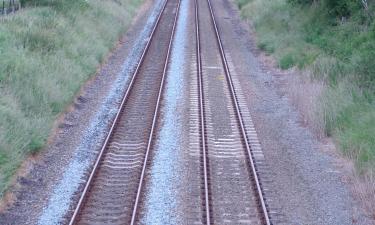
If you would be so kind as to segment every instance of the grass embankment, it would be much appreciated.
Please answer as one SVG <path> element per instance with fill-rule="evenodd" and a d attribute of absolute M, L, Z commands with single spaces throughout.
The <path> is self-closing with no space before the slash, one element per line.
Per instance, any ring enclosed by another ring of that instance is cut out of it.
<path fill-rule="evenodd" d="M 355 161 L 358 172 L 368 174 L 375 171 L 375 58 L 375 1 L 347 0 L 237 0 L 243 17 L 249 19 L 256 31 L 258 47 L 267 53 L 273 55 L 281 69 L 286 69 L 297 66 L 302 71 L 310 71 L 309 75 L 312 82 L 317 81 L 325 83 L 324 88 L 310 109 L 321 116 L 317 116 L 316 123 L 322 123 L 326 135 L 332 136 L 344 154 Z"/>
<path fill-rule="evenodd" d="M 25 1 L 24 9 L 13 15 L 0 17 L 0 197 L 9 186 L 10 179 L 25 157 L 40 150 L 44 145 L 51 129 L 53 122 L 72 100 L 82 84 L 95 73 L 96 69 L 122 34 L 126 30 L 142 0 L 48 0 L 38 1 Z"/>

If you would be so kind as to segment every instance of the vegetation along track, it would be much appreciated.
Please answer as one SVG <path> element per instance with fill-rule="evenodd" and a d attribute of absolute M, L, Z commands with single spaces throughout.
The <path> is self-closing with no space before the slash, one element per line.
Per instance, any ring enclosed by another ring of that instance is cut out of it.
<path fill-rule="evenodd" d="M 205 219 L 205 224 L 222 224 L 226 223 L 237 224 L 271 224 L 263 193 L 262 185 L 258 177 L 257 167 L 255 163 L 254 153 L 251 149 L 243 119 L 243 114 L 240 108 L 240 101 L 237 96 L 233 81 L 220 36 L 212 5 L 210 0 L 195 0 L 196 49 L 197 53 L 198 93 L 200 114 L 201 154 L 204 199 Z"/>
<path fill-rule="evenodd" d="M 179 8 L 179 0 L 166 0 L 162 10 L 158 17 L 145 49 L 123 99 L 118 113 L 101 150 L 71 219 L 69 224 L 135 224 L 137 220 L 137 214 L 148 158 L 152 143 L 163 87 L 169 55 Z"/>

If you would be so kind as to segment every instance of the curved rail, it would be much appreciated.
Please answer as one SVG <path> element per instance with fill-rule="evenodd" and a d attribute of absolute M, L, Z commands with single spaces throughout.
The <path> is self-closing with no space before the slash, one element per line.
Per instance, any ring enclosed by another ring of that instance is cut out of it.
<path fill-rule="evenodd" d="M 235 111 L 240 128 L 243 138 L 250 165 L 251 172 L 253 175 L 257 192 L 262 215 L 266 225 L 271 225 L 268 211 L 263 193 L 256 168 L 253 155 L 247 136 L 237 97 L 228 64 L 223 47 L 222 41 L 220 35 L 216 21 L 211 2 L 211 0 L 207 0 L 209 7 L 210 14 L 220 52 L 220 54 L 226 78 L 229 84 L 230 92 L 235 107 Z M 204 121 L 202 107 L 203 96 L 201 95 L 202 91 L 201 70 L 201 60 L 200 56 L 197 57 L 198 65 L 198 71 L 200 90 L 201 116 L 202 116 L 201 120 Z M 200 55 L 199 32 L 199 28 L 197 12 L 198 8 L 197 0 L 195 0 L 196 6 L 196 18 L 197 46 L 197 54 Z M 208 209 L 207 204 L 208 194 L 206 194 L 206 210 Z M 204 157 L 206 156 L 205 146 L 203 147 Z M 207 179 L 207 172 L 205 172 L 205 186 Z M 204 135 L 204 124 L 202 124 L 202 132 Z M 202 141 L 204 144 L 205 137 L 202 136 Z M 210 224 L 210 220 L 206 220 L 207 224 Z M 205 187 L 207 192 L 209 189 Z"/>
<path fill-rule="evenodd" d="M 112 125 L 104 142 L 95 162 L 93 168 L 87 181 L 85 187 L 77 204 L 73 214 L 70 220 L 69 225 L 73 225 L 77 222 L 78 216 L 91 185 L 95 175 L 100 165 L 100 162 L 109 143 L 109 141 L 113 133 L 118 122 L 123 108 L 128 99 L 129 95 L 131 91 L 137 76 L 139 70 L 144 60 L 146 53 L 147 53 L 155 33 L 160 21 L 160 19 L 165 10 L 167 3 L 170 0 L 165 0 L 165 1 L 154 25 L 152 31 L 150 35 L 147 43 L 143 51 L 137 66 L 134 72 L 131 80 L 128 86 L 121 103 L 118 109 L 118 111 L 112 123 Z M 159 98 L 158 101 L 159 103 Z"/>

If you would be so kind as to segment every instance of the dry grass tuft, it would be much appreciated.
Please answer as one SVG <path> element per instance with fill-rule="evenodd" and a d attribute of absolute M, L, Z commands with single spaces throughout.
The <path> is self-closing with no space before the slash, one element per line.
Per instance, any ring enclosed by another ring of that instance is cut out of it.
<path fill-rule="evenodd" d="M 363 205 L 364 208 L 369 216 L 370 217 L 375 220 L 375 176 L 374 172 L 369 172 L 369 173 L 360 177 L 356 177 L 354 183 L 353 188 L 357 198 L 358 198 Z"/>
<path fill-rule="evenodd" d="M 308 125 L 312 130 L 317 137 L 321 138 L 325 137 L 325 133 L 324 114 L 320 107 L 319 103 L 322 95 L 326 87 L 323 81 L 319 80 L 314 80 L 306 76 L 301 76 L 295 75 L 290 77 L 287 88 L 289 97 L 293 105 L 298 109 L 302 116 L 304 124 Z"/>

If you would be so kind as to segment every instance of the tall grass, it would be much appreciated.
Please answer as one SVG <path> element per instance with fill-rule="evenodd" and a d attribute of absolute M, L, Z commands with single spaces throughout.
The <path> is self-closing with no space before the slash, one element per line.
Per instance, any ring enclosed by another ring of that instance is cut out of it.
<path fill-rule="evenodd" d="M 372 173 L 375 168 L 375 43 L 375 23 L 374 19 L 375 1 L 368 1 L 368 10 L 362 9 L 356 4 L 355 10 L 345 12 L 345 16 L 338 17 L 327 9 L 327 0 L 313 1 L 304 1 L 310 4 L 295 4 L 296 0 L 236 0 L 241 9 L 242 17 L 249 20 L 255 29 L 257 38 L 257 46 L 268 54 L 272 54 L 276 59 L 280 68 L 285 69 L 296 67 L 307 72 L 309 77 L 300 79 L 315 81 L 324 84 L 324 88 L 317 92 L 317 97 L 311 98 L 302 96 L 305 92 L 300 91 L 302 98 L 315 100 L 304 105 L 310 105 L 310 111 L 314 113 L 315 127 L 323 127 L 325 135 L 332 136 L 344 154 L 355 161 L 359 173 Z"/>
<path fill-rule="evenodd" d="M 91 76 L 123 32 L 127 29 L 137 8 L 142 0 L 89 0 L 66 0 L 62 1 L 46 0 L 43 5 L 31 5 L 15 14 L 1 18 L 0 23 L 0 196 L 9 186 L 10 179 L 25 157 L 40 150 L 44 145 L 51 129 L 53 122 L 56 118 L 72 100 L 82 84 Z"/>

